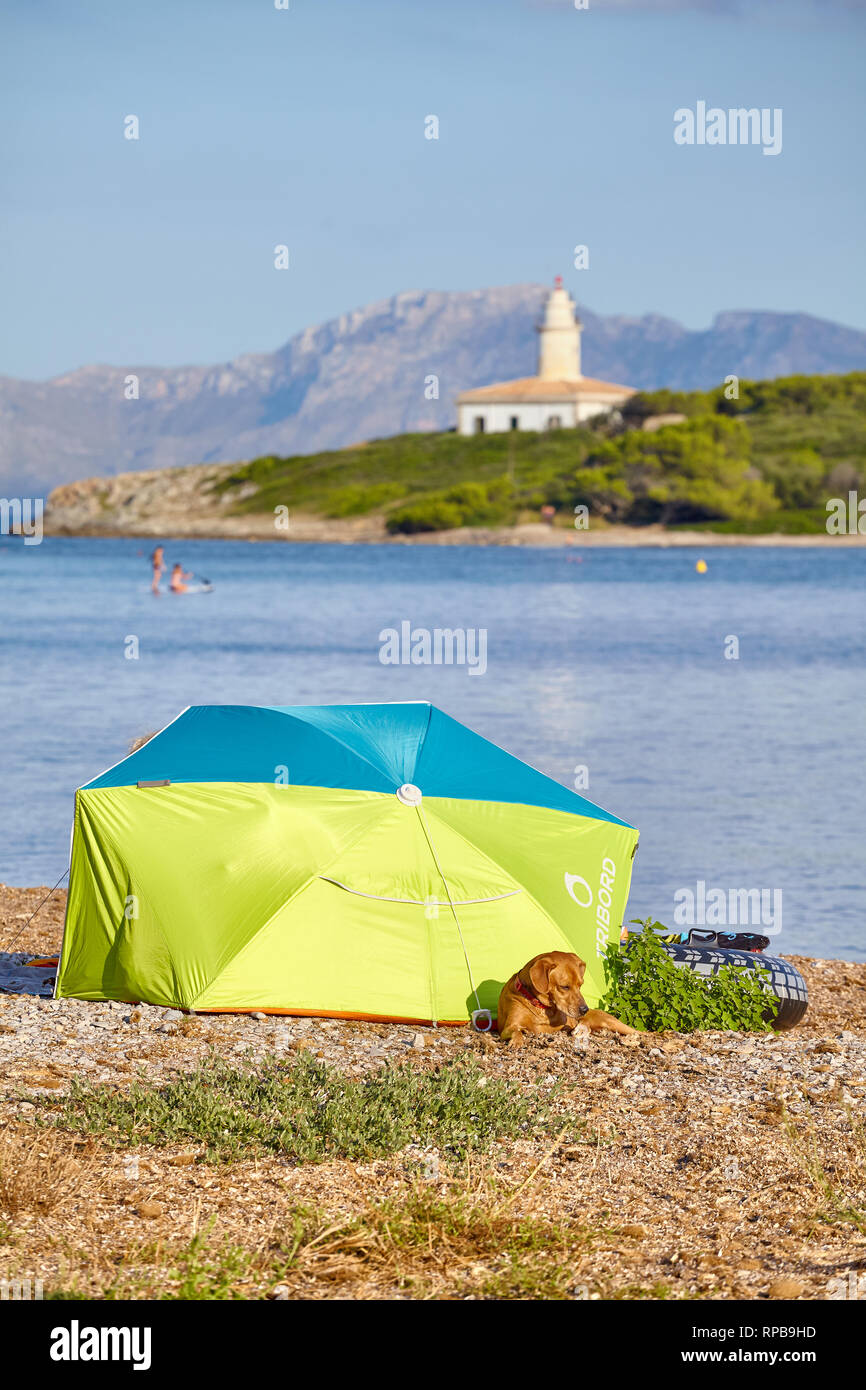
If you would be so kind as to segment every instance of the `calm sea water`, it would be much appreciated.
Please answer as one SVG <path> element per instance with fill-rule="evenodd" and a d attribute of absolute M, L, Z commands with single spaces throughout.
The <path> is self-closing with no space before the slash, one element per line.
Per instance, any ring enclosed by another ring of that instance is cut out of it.
<path fill-rule="evenodd" d="M 217 702 L 274 704 L 427 699 L 568 786 L 579 766 L 588 768 L 588 796 L 641 829 L 628 914 L 672 920 L 677 889 L 709 887 L 782 890 L 783 928 L 774 948 L 864 960 L 864 760 L 866 756 L 866 550 L 739 548 L 708 550 L 708 574 L 695 573 L 696 550 L 591 550 L 580 556 L 556 550 L 168 542 L 166 556 L 216 583 L 211 595 L 152 597 L 146 545 L 141 541 L 48 539 L 33 547 L 0 539 L 0 716 L 4 749 L 0 778 L 0 879 L 18 885 L 53 884 L 66 867 L 74 788 L 123 756 L 130 738 L 163 726 L 187 704 Z M 484 676 L 456 667 L 382 666 L 379 632 L 407 620 L 415 627 L 486 628 L 489 660 Z M 139 660 L 125 659 L 128 637 L 138 638 Z M 724 658 L 729 637 L 739 641 L 739 660 Z"/>

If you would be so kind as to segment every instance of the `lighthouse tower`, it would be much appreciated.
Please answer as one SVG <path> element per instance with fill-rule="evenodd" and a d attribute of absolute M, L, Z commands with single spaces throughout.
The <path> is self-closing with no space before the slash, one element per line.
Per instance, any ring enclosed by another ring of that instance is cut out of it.
<path fill-rule="evenodd" d="M 542 323 L 537 328 L 539 335 L 539 354 L 538 379 L 545 381 L 577 381 L 581 378 L 580 355 L 580 337 L 582 326 L 575 313 L 575 305 L 567 291 L 563 288 L 561 276 L 556 276 L 554 288 L 547 299 Z"/>
<path fill-rule="evenodd" d="M 606 414 L 624 404 L 636 392 L 627 386 L 583 376 L 581 370 L 581 323 L 575 312 L 574 303 L 558 275 L 545 303 L 541 322 L 536 326 L 539 337 L 538 369 L 536 376 L 503 381 L 462 391 L 457 397 L 458 432 L 463 435 L 509 431 L 541 431 L 576 427 L 597 416 Z"/>

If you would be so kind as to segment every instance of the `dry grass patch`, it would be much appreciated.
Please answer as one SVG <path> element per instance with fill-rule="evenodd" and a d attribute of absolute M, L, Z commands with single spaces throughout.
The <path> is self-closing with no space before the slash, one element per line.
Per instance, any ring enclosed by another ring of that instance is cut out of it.
<path fill-rule="evenodd" d="M 530 1213 L 515 1214 L 496 1181 L 483 1176 L 471 1186 L 462 1181 L 443 1189 L 412 1181 L 399 1196 L 366 1205 L 360 1214 L 345 1218 L 302 1204 L 291 1207 L 265 1238 L 252 1245 L 214 1233 L 212 1224 L 188 1240 L 164 1239 L 131 1243 L 96 1258 L 84 1248 L 67 1257 L 64 1293 L 113 1300 L 146 1299 L 197 1301 L 261 1298 L 450 1299 L 563 1299 L 592 1296 L 579 1279 L 580 1260 L 595 1238 L 588 1228 Z"/>
<path fill-rule="evenodd" d="M 10 1126 L 0 1132 L 0 1215 L 14 1221 L 26 1213 L 44 1214 L 61 1208 L 78 1195 L 93 1174 L 97 1159 L 85 1149 L 81 1154 L 70 1153 L 68 1141 L 48 1131 L 33 1132 Z"/>
<path fill-rule="evenodd" d="M 361 1215 L 349 1221 L 327 1224 L 314 1214 L 298 1212 L 286 1270 L 287 1292 L 295 1281 L 360 1286 L 361 1296 L 379 1298 L 402 1296 L 418 1299 L 443 1298 L 517 1298 L 564 1299 L 587 1294 L 579 1285 L 579 1259 L 595 1238 L 591 1230 L 578 1224 L 554 1220 L 539 1212 L 514 1213 L 509 1194 L 487 1175 L 472 1185 L 461 1183 L 444 1190 L 415 1182 L 400 1196 L 366 1208 Z"/>
<path fill-rule="evenodd" d="M 833 1151 L 827 1151 L 814 1124 L 810 1122 L 798 1126 L 783 1103 L 779 1115 L 779 1123 L 800 1173 L 807 1179 L 815 1194 L 816 1200 L 814 1219 L 821 1222 L 851 1224 L 862 1234 L 866 1234 L 866 1130 L 862 1121 L 849 1107 L 845 1107 L 850 1127 L 850 1134 L 837 1134 Z"/>

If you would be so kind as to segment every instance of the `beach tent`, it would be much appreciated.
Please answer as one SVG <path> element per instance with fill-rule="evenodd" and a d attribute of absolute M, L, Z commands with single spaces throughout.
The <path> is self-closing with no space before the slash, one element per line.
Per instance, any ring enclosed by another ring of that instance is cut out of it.
<path fill-rule="evenodd" d="M 605 984 L 600 957 L 609 942 L 618 940 L 638 831 L 423 702 L 387 704 L 280 707 L 219 705 L 190 707 L 140 749 L 77 791 L 66 923 L 56 988 L 57 996 L 140 1001 L 198 1011 L 240 1010 L 426 1022 L 464 1022 L 478 1007 L 495 1010 L 501 985 L 531 957 L 550 948 L 577 952 L 587 963 L 586 1000 L 595 1005 Z"/>

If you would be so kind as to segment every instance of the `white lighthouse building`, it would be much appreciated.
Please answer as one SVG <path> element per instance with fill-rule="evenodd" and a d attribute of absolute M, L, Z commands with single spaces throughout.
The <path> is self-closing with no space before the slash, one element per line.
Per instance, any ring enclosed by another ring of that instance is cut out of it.
<path fill-rule="evenodd" d="M 635 393 L 632 388 L 582 376 L 581 370 L 581 324 L 575 313 L 574 303 L 558 276 L 546 303 L 543 320 L 539 326 L 539 354 L 537 375 L 465 391 L 457 396 L 458 432 L 465 435 L 513 430 L 536 431 L 573 427 L 594 416 L 617 407 Z"/>

